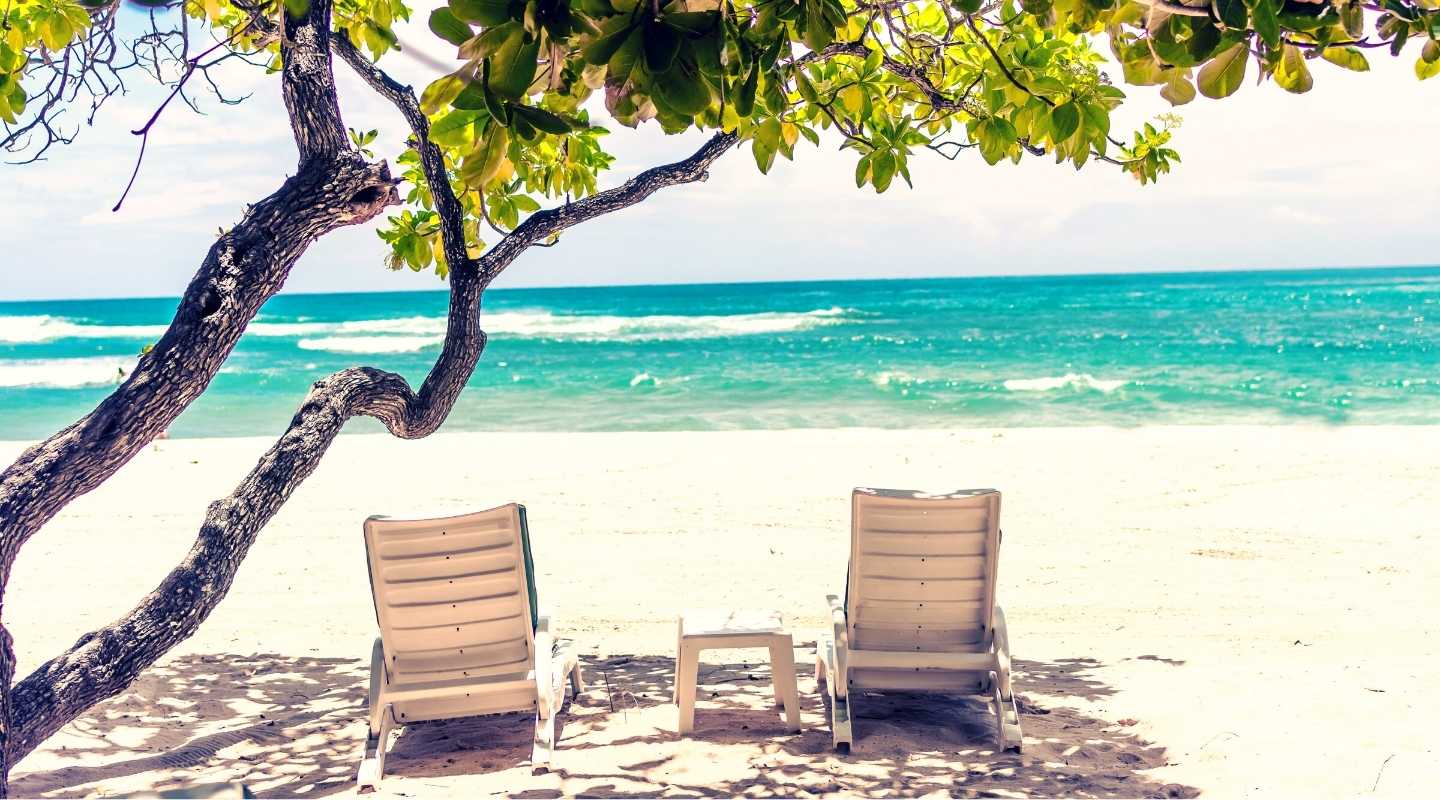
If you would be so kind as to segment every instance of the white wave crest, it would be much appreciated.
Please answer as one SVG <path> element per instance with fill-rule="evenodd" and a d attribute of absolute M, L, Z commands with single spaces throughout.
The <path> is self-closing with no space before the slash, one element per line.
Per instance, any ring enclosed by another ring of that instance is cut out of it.
<path fill-rule="evenodd" d="M 766 312 L 730 315 L 659 315 L 637 316 L 556 314 L 546 311 L 513 311 L 486 313 L 482 318 L 482 328 L 491 335 L 575 341 L 618 341 L 625 342 L 679 340 L 793 332 L 841 322 L 847 310 L 834 307 L 806 312 Z M 249 327 L 249 333 L 261 336 L 304 337 L 297 344 L 303 349 L 361 353 L 412 352 L 441 342 L 446 328 L 446 318 L 418 316 L 394 319 L 366 320 L 333 323 L 317 322 L 254 322 Z"/>
<path fill-rule="evenodd" d="M 594 315 L 559 315 L 541 311 L 496 312 L 482 316 L 482 327 L 492 334 L 508 334 L 524 338 L 546 338 L 582 341 L 648 341 L 693 339 L 793 332 L 841 322 L 847 310 L 833 307 L 805 312 L 767 312 L 727 315 L 656 315 L 638 316 Z"/>
<path fill-rule="evenodd" d="M 1088 373 L 1068 373 L 1062 376 L 1057 376 L 1027 379 L 1010 379 L 1003 382 L 1004 388 L 1011 391 L 1049 391 L 1066 388 L 1097 390 L 1103 393 L 1109 393 L 1125 385 L 1127 380 L 1108 380 L 1098 379 Z"/>
<path fill-rule="evenodd" d="M 158 339 L 167 329 L 167 325 L 94 325 L 77 322 L 69 319 L 47 315 L 27 315 L 23 316 L 0 316 L 0 342 L 24 344 L 45 342 L 68 338 Z"/>
<path fill-rule="evenodd" d="M 804 312 L 766 312 L 726 315 L 658 315 L 636 316 L 560 314 L 537 310 L 485 313 L 481 326 L 491 335 L 583 341 L 649 341 L 693 339 L 794 332 L 841 322 L 847 310 L 834 307 Z M 247 333 L 256 337 L 296 337 L 303 349 L 374 353 L 407 352 L 429 346 L 445 333 L 447 321 L 444 316 L 415 316 L 400 318 L 334 322 L 257 320 L 248 326 Z M 46 315 L 0 316 L 0 343 L 37 343 L 70 338 L 158 339 L 168 329 L 166 325 L 97 325 Z"/>
<path fill-rule="evenodd" d="M 300 349 L 348 353 L 367 353 L 371 354 L 416 352 L 443 342 L 443 336 L 341 336 L 298 340 L 297 345 Z"/>
<path fill-rule="evenodd" d="M 117 384 L 122 377 L 121 369 L 127 374 L 134 366 L 137 359 L 130 357 L 103 356 L 91 357 L 24 360 L 0 360 L 0 387 L 13 388 L 59 388 L 68 389 Z"/>
<path fill-rule="evenodd" d="M 404 318 L 348 321 L 342 322 L 275 322 L 255 321 L 248 326 L 247 332 L 253 335 L 268 337 L 309 337 L 330 335 L 382 334 L 439 335 L 444 333 L 446 326 L 446 317 L 434 317 L 414 316 Z"/>
<path fill-rule="evenodd" d="M 883 388 L 894 386 L 905 387 L 913 385 L 926 383 L 926 379 L 918 377 L 906 372 L 897 370 L 895 371 L 884 371 L 871 376 L 870 380 L 876 387 Z"/>

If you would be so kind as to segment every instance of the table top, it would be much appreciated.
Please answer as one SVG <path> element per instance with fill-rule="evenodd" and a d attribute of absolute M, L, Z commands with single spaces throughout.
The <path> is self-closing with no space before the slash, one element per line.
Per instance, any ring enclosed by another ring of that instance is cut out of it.
<path fill-rule="evenodd" d="M 751 635 L 773 633 L 784 633 L 782 614 L 775 610 L 729 610 L 695 609 L 686 611 L 680 616 L 682 637 L 714 637 Z"/>

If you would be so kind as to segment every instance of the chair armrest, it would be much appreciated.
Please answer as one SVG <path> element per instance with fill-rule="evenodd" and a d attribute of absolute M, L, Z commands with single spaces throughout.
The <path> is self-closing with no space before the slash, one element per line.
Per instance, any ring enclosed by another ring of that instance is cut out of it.
<path fill-rule="evenodd" d="M 534 638 L 535 652 L 534 674 L 541 718 L 548 718 L 551 714 L 552 660 L 554 640 L 551 630 L 551 618 L 547 615 L 539 615 Z"/>
<path fill-rule="evenodd" d="M 1002 608 L 998 604 L 993 608 L 992 629 L 992 648 L 998 666 L 997 675 L 1000 681 L 1003 696 L 1008 698 L 1010 694 L 1010 678 L 1011 664 L 1005 615 Z"/>
<path fill-rule="evenodd" d="M 846 611 L 844 602 L 839 596 L 831 594 L 826 597 L 830 612 L 835 656 L 833 667 L 834 673 L 833 679 L 838 696 L 843 696 L 848 685 L 848 629 Z"/>

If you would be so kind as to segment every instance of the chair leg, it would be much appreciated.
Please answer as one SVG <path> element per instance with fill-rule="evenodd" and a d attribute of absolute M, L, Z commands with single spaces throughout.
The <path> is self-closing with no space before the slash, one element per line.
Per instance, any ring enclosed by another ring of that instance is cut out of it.
<path fill-rule="evenodd" d="M 357 773 L 357 790 L 376 790 L 382 778 L 389 736 L 395 719 L 391 705 L 382 701 L 386 675 L 385 659 L 382 639 L 377 636 L 373 643 L 370 682 L 367 701 L 368 717 L 368 733 L 363 757 Z"/>
<path fill-rule="evenodd" d="M 577 697 L 586 690 L 581 666 L 577 659 L 570 673 L 570 681 L 572 692 L 572 698 Z"/>
<path fill-rule="evenodd" d="M 556 720 L 557 715 L 553 713 L 543 716 L 537 712 L 535 727 L 535 733 L 531 761 L 533 769 L 548 769 L 552 761 L 555 746 Z"/>
<path fill-rule="evenodd" d="M 848 753 L 853 743 L 853 733 L 850 706 L 850 691 L 841 696 L 837 693 L 836 676 L 826 673 L 826 684 L 831 706 L 831 719 L 833 743 L 836 750 L 842 753 Z M 828 655 L 827 663 L 833 664 L 836 658 L 833 648 L 833 642 L 827 642 Z"/>
<path fill-rule="evenodd" d="M 394 717 L 390 704 L 386 705 L 379 709 L 379 714 L 372 713 L 369 731 L 365 747 L 365 753 L 357 774 L 357 790 L 361 791 L 378 789 L 383 776 L 390 735 L 393 729 Z"/>
<path fill-rule="evenodd" d="M 1023 737 L 1018 716 L 1018 712 L 1013 695 L 1007 697 L 1001 687 L 999 679 L 995 679 L 991 696 L 996 728 L 996 747 L 998 751 L 1013 750 L 1020 753 L 1023 745 Z"/>

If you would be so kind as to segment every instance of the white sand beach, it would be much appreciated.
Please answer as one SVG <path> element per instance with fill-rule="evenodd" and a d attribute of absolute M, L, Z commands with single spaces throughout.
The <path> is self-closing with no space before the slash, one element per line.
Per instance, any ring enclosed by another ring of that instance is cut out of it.
<path fill-rule="evenodd" d="M 1429 735 L 1440 716 L 1440 646 L 1432 616 L 1440 598 L 1439 427 L 1293 427 L 1024 428 L 965 431 L 790 430 L 700 433 L 444 434 L 413 443 L 373 436 L 346 436 L 264 532 L 226 600 L 201 631 L 121 696 L 96 708 L 14 769 L 15 796 L 81 797 L 240 779 L 263 797 L 351 794 L 362 748 L 369 649 L 375 630 L 360 528 L 366 515 L 439 516 L 519 501 L 528 505 L 541 606 L 581 651 L 591 688 L 566 711 L 554 770 L 531 774 L 529 720 L 517 716 L 415 725 L 398 737 L 381 796 L 769 796 L 842 791 L 862 795 L 1332 797 L 1421 794 L 1440 780 L 1440 755 Z M 854 753 L 836 756 L 810 666 L 826 593 L 843 587 L 852 486 L 942 489 L 989 486 L 1004 492 L 999 600 L 1008 614 L 1026 744 L 1022 755 L 992 753 L 987 706 L 958 698 L 935 709 L 901 696 L 858 699 Z M 162 440 L 95 492 L 74 503 L 25 547 L 11 580 L 5 611 L 24 673 L 93 628 L 127 611 L 188 549 L 207 503 L 230 490 L 268 444 L 266 439 Z M 768 669 L 758 653 L 732 653 L 704 664 L 696 734 L 679 739 L 669 698 L 676 613 L 688 606 L 776 607 L 795 635 L 805 731 L 790 735 L 768 708 Z M 0 444 L 7 462 L 24 445 Z"/>

